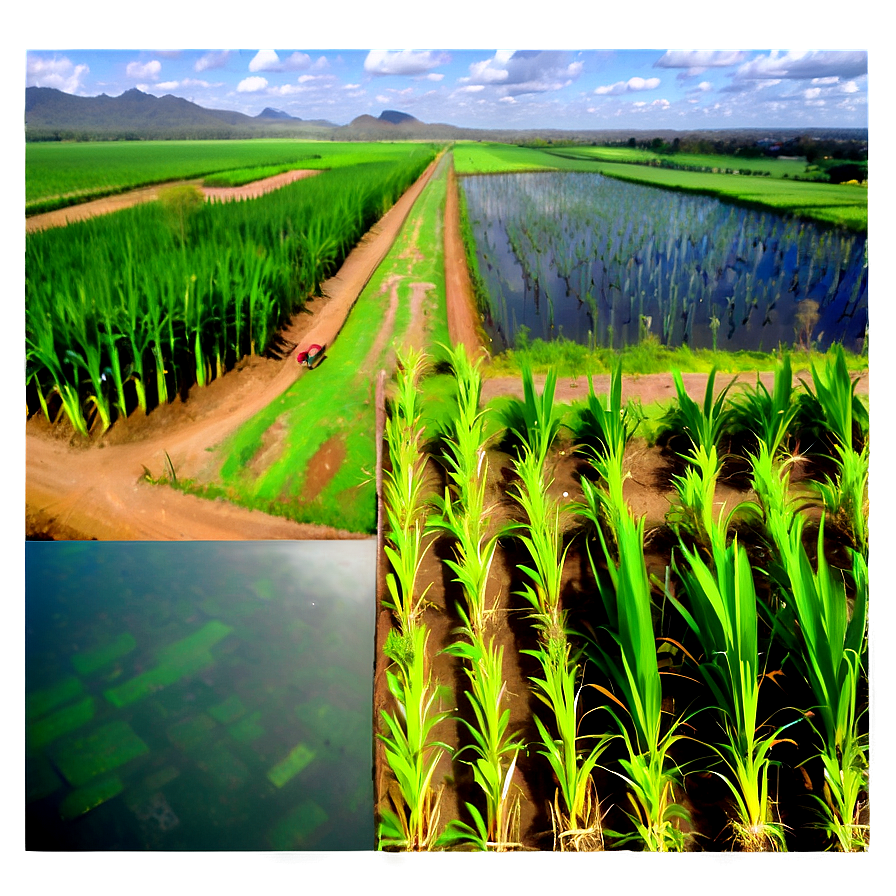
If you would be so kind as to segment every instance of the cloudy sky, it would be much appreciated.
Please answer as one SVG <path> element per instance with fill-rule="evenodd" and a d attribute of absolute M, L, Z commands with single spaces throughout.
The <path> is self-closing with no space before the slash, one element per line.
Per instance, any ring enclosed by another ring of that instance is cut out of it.
<path fill-rule="evenodd" d="M 324 45 L 294 49 L 117 50 L 67 50 L 33 44 L 26 50 L 26 86 L 53 87 L 78 96 L 117 95 L 132 87 L 157 96 L 173 94 L 208 108 L 234 110 L 255 116 L 267 105 L 304 119 L 322 118 L 343 125 L 362 113 L 377 115 L 384 109 L 404 110 L 421 120 L 473 127 L 637 128 L 820 127 L 868 127 L 868 54 L 866 50 L 670 49 L 579 50 L 487 49 L 329 49 Z"/>

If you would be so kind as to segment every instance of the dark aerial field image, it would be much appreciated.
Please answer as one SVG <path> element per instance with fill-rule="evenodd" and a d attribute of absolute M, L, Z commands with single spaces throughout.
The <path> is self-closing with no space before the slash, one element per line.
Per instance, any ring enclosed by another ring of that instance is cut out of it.
<path fill-rule="evenodd" d="M 711 36 L 657 28 L 670 9 L 645 31 L 590 29 L 599 15 L 503 32 L 497 11 L 460 7 L 384 30 L 385 10 L 358 8 L 359 22 L 304 28 L 294 8 L 221 42 L 286 38 L 301 49 L 214 49 L 220 35 L 133 28 L 109 46 L 190 44 L 193 49 L 72 49 L 98 40 L 35 27 L 18 59 L 25 67 L 22 155 L 24 166 L 24 540 L 24 720 L 22 866 L 35 886 L 61 888 L 76 874 L 98 892 L 326 886 L 331 891 L 404 881 L 445 893 L 471 880 L 555 884 L 569 876 L 655 888 L 657 873 L 749 885 L 751 873 L 845 885 L 886 845 L 886 802 L 871 806 L 872 743 L 877 747 L 877 652 L 870 649 L 870 502 L 869 50 L 851 27 L 740 33 L 734 22 Z M 368 45 L 433 41 L 437 49 L 374 49 Z M 393 8 L 397 18 L 422 17 L 420 5 Z"/>

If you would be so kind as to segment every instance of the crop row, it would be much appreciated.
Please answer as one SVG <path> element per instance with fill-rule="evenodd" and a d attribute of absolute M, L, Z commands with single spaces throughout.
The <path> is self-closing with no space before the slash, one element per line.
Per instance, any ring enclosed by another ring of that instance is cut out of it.
<path fill-rule="evenodd" d="M 667 417 L 668 438 L 681 448 L 668 523 L 645 550 L 644 521 L 634 518 L 625 498 L 627 450 L 638 425 L 637 409 L 621 402 L 621 372 L 616 368 L 608 397 L 590 396 L 577 413 L 573 443 L 581 461 L 581 500 L 562 503 L 552 485 L 561 428 L 550 375 L 540 395 L 524 372 L 524 397 L 505 406 L 498 427 L 481 406 L 479 368 L 458 349 L 450 356 L 457 383 L 457 415 L 432 441 L 424 442 L 419 391 L 427 359 L 406 355 L 386 430 L 388 456 L 384 492 L 388 597 L 395 621 L 385 645 L 391 701 L 382 709 L 379 728 L 386 776 L 379 807 L 379 849 L 572 850 L 635 848 L 654 851 L 731 847 L 748 852 L 800 848 L 865 849 L 868 841 L 867 640 L 867 413 L 856 397 L 839 351 L 813 370 L 811 387 L 794 388 L 788 360 L 781 361 L 772 390 L 715 391 L 712 376 L 702 403 L 689 398 L 676 377 L 678 396 Z M 440 648 L 458 661 L 470 688 L 446 707 L 432 670 L 439 647 L 430 643 L 431 624 L 442 611 L 457 619 L 456 638 Z M 735 508 L 714 507 L 723 454 L 736 448 L 751 496 Z M 458 586 L 440 607 L 420 573 L 421 557 L 436 549 Z M 489 460 L 501 432 L 513 467 L 507 495 L 493 504 Z M 524 787 L 550 825 L 549 838 L 520 828 Z M 505 606 L 494 595 L 494 561 L 499 553 L 517 560 Z M 527 669 L 531 696 L 507 693 L 508 663 Z M 440 810 L 446 787 L 457 787 L 457 816 L 443 819 Z M 721 829 L 711 834 L 704 823 L 711 806 L 721 804 L 726 815 Z M 427 453 L 444 471 L 434 493 L 425 471 Z M 811 464 L 814 474 L 793 487 L 789 474 L 797 464 Z M 808 437 L 818 445 L 818 455 L 799 455 L 796 446 Z M 588 570 L 579 589 L 570 588 L 570 566 Z M 456 744 L 444 738 L 451 718 L 462 722 Z M 713 779 L 723 788 L 704 796 Z"/>
<path fill-rule="evenodd" d="M 198 141 L 119 141 L 80 143 L 26 143 L 26 212 L 39 201 L 61 196 L 91 196 L 174 180 L 199 178 L 212 173 L 266 166 L 293 165 L 297 167 L 323 168 L 346 167 L 366 161 L 398 161 L 407 155 L 406 145 L 323 142 L 287 140 L 202 140 Z"/>
<path fill-rule="evenodd" d="M 95 425 L 100 432 L 138 407 L 142 413 L 222 374 L 247 354 L 264 354 L 278 329 L 334 271 L 364 233 L 420 174 L 433 156 L 429 149 L 406 150 L 403 161 L 364 164 L 325 173 L 244 203 L 202 204 L 188 188 L 170 194 L 168 199 L 63 228 L 30 235 L 26 241 L 26 350 L 29 414 L 41 410 L 49 419 L 57 419 L 60 407 L 77 432 L 85 434 Z"/>

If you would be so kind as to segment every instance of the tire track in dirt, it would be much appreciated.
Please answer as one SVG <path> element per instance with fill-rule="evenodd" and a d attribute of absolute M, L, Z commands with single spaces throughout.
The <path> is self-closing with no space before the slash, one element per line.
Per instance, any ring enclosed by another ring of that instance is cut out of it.
<path fill-rule="evenodd" d="M 219 381 L 215 406 L 202 412 L 203 390 L 194 389 L 184 406 L 163 408 L 165 424 L 140 441 L 117 444 L 105 437 L 88 448 L 73 447 L 58 439 L 52 429 L 37 421 L 26 429 L 26 532 L 32 536 L 112 540 L 230 540 L 364 537 L 325 527 L 300 524 L 219 501 L 202 499 L 143 481 L 144 471 L 157 478 L 166 473 L 166 456 L 170 456 L 179 477 L 189 478 L 214 460 L 208 451 L 280 396 L 306 370 L 290 355 L 281 361 L 266 360 L 241 371 L 232 371 Z M 337 338 L 355 302 L 387 254 L 414 203 L 436 170 L 436 160 L 352 250 L 337 274 L 321 286 L 321 297 L 313 302 L 313 315 L 299 315 L 280 335 L 286 342 L 329 345 Z M 66 522 L 57 524 L 57 506 L 66 509 Z"/>

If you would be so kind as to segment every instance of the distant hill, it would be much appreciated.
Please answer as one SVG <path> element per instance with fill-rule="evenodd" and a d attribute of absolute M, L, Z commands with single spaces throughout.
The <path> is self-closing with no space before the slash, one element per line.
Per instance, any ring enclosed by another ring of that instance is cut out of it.
<path fill-rule="evenodd" d="M 323 136 L 322 130 L 329 134 L 336 126 L 331 121 L 304 121 L 277 110 L 267 109 L 255 117 L 232 111 L 206 109 L 185 99 L 169 95 L 156 97 L 133 88 L 114 98 L 104 94 L 94 97 L 78 97 L 52 88 L 30 87 L 25 90 L 25 118 L 26 140 L 85 138 L 124 139 L 169 139 L 279 136 L 300 131 L 303 136 Z"/>
<path fill-rule="evenodd" d="M 255 116 L 256 119 L 293 120 L 301 120 L 281 110 L 266 107 L 262 112 Z"/>
<path fill-rule="evenodd" d="M 403 112 L 392 110 L 385 110 L 379 115 L 379 120 L 394 123 L 392 124 L 420 123 L 415 117 Z"/>

